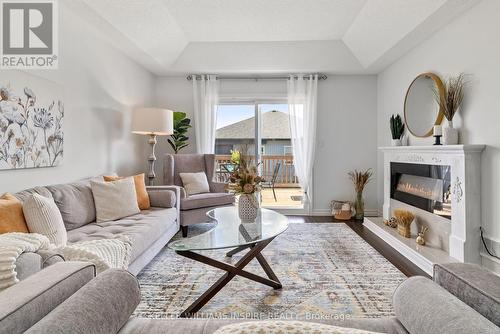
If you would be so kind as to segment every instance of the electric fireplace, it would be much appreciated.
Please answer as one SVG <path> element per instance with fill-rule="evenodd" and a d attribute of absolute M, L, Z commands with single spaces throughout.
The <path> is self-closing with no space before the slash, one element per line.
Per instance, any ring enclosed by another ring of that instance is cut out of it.
<path fill-rule="evenodd" d="M 394 199 L 440 216 L 451 220 L 452 211 L 451 206 L 452 195 L 451 182 L 451 167 L 447 165 L 437 165 L 408 163 L 390 162 L 390 169 L 391 176 L 390 187 L 390 197 Z"/>

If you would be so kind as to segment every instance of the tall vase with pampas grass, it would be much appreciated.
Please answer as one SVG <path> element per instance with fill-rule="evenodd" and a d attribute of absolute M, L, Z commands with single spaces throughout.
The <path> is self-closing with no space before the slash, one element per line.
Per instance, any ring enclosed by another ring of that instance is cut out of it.
<path fill-rule="evenodd" d="M 464 98 L 464 93 L 466 85 L 465 75 L 462 73 L 457 76 L 448 78 L 444 85 L 444 98 L 441 97 L 438 91 L 435 91 L 435 97 L 448 123 L 446 127 L 443 127 L 443 145 L 453 145 L 458 144 L 458 130 L 453 127 L 453 118 L 461 106 Z"/>
<path fill-rule="evenodd" d="M 363 222 L 364 218 L 364 204 L 363 191 L 367 183 L 371 180 L 373 173 L 371 169 L 365 171 L 361 171 L 355 170 L 348 173 L 349 177 L 353 183 L 356 193 L 356 197 L 354 205 L 356 210 L 355 217 L 357 221 Z"/>

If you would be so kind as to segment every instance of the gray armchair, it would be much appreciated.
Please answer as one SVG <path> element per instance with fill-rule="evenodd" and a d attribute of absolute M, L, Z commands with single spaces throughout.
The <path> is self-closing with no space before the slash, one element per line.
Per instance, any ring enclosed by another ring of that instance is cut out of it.
<path fill-rule="evenodd" d="M 215 154 L 166 154 L 164 161 L 164 181 L 165 185 L 175 185 L 181 187 L 180 214 L 180 223 L 182 231 L 182 235 L 186 238 L 188 231 L 188 226 L 207 221 L 206 213 L 213 208 L 224 206 L 233 205 L 235 199 L 233 194 L 227 193 L 225 183 L 214 182 Z M 196 172 L 205 172 L 209 184 L 210 192 L 188 196 L 185 191 L 179 173 L 194 173 Z"/>

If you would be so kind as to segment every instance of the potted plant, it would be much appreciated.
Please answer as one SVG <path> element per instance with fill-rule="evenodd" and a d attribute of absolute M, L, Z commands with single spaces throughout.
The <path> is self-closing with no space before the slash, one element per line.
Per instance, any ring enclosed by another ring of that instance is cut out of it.
<path fill-rule="evenodd" d="M 182 149 L 188 146 L 189 144 L 188 142 L 189 138 L 187 135 L 188 129 L 192 127 L 190 124 L 191 120 L 186 117 L 186 113 L 182 112 L 174 111 L 173 116 L 173 126 L 174 132 L 168 140 L 168 142 L 176 154 Z"/>
<path fill-rule="evenodd" d="M 367 183 L 371 180 L 373 173 L 371 169 L 364 171 L 359 171 L 355 170 L 348 173 L 349 177 L 353 183 L 355 188 L 356 196 L 355 202 L 354 204 L 356 212 L 355 215 L 355 219 L 358 221 L 363 222 L 364 218 L 364 206 L 363 191 Z"/>
<path fill-rule="evenodd" d="M 256 165 L 250 155 L 246 154 L 242 154 L 240 149 L 238 160 L 238 165 L 231 175 L 230 178 L 229 190 L 236 194 L 240 195 L 238 202 L 238 211 L 240 219 L 248 221 L 249 220 L 255 220 L 257 216 L 260 205 L 257 195 L 260 192 L 262 179 L 258 174 Z"/>
<path fill-rule="evenodd" d="M 404 131 L 405 127 L 399 114 L 397 115 L 392 115 L 390 119 L 390 126 L 392 138 L 392 146 L 401 146 L 402 144 L 402 138 Z"/>
<path fill-rule="evenodd" d="M 453 118 L 461 106 L 464 98 L 465 87 L 467 83 L 464 74 L 460 73 L 458 76 L 449 78 L 444 84 L 444 98 L 441 98 L 439 93 L 435 88 L 434 93 L 436 100 L 444 114 L 444 115 L 447 120 L 447 126 L 443 128 L 443 145 L 453 145 L 458 144 L 458 130 L 453 127 Z"/>

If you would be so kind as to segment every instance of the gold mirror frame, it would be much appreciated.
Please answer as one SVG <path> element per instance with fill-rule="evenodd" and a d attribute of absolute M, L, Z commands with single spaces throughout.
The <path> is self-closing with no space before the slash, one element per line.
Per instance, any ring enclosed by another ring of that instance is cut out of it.
<path fill-rule="evenodd" d="M 406 127 L 410 133 L 414 136 L 419 138 L 423 138 L 430 137 L 433 133 L 433 127 L 424 135 L 418 135 L 413 132 L 411 128 L 407 122 L 408 117 L 407 116 L 407 110 L 406 106 L 409 93 L 412 86 L 416 80 L 422 77 L 427 77 L 431 78 L 434 82 L 439 92 L 442 101 L 445 97 L 445 89 L 443 83 L 438 75 L 430 72 L 426 72 L 418 75 L 411 83 L 408 88 L 405 96 L 404 107 L 404 113 L 405 123 Z M 444 114 L 440 105 L 439 107 L 439 111 L 437 115 L 436 119 L 433 125 L 440 125 L 444 118 Z"/>

